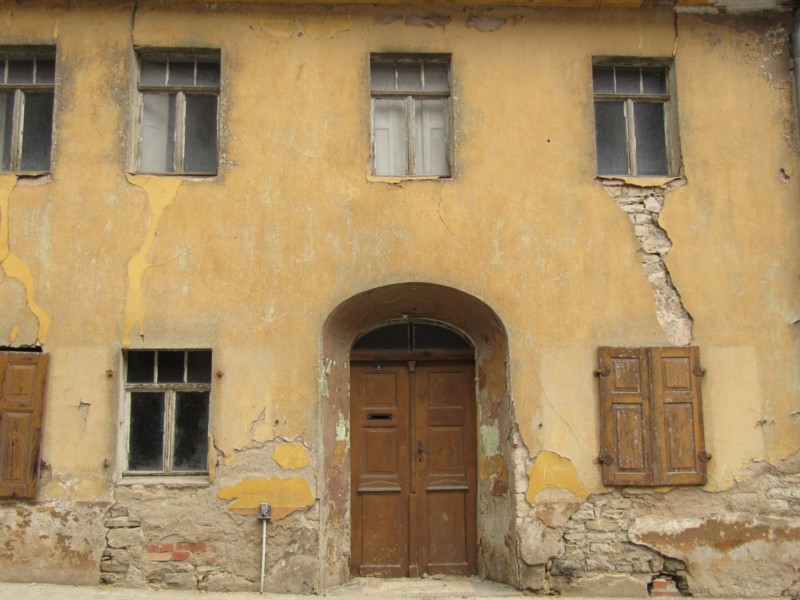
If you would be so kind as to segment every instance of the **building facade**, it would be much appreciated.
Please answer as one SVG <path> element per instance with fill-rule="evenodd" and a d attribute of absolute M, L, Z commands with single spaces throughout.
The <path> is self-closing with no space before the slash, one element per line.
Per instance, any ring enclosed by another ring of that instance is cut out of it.
<path fill-rule="evenodd" d="M 645 596 L 654 589 L 701 596 L 796 596 L 800 588 L 800 278 L 800 177 L 790 6 L 758 2 L 512 1 L 441 2 L 101 1 L 35 0 L 0 4 L 2 151 L 0 157 L 0 579 L 218 590 L 257 590 L 261 557 L 260 504 L 269 503 L 266 589 L 318 593 L 358 575 L 474 574 L 535 592 Z"/>

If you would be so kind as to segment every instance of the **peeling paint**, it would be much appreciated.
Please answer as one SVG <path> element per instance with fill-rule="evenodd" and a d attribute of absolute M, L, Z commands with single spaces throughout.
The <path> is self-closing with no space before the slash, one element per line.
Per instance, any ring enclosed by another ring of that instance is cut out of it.
<path fill-rule="evenodd" d="M 272 505 L 272 521 L 279 521 L 297 510 L 311 506 L 314 502 L 314 497 L 308 482 L 302 478 L 280 478 L 246 479 L 235 485 L 223 488 L 218 493 L 219 498 L 227 500 L 233 500 L 228 509 L 239 514 L 255 514 L 260 503 L 266 502 Z"/>
<path fill-rule="evenodd" d="M 275 448 L 273 454 L 273 458 L 279 465 L 282 469 L 299 469 L 305 467 L 309 464 L 308 454 L 306 448 L 301 444 L 283 444 Z"/>
<path fill-rule="evenodd" d="M 529 504 L 534 504 L 538 493 L 546 488 L 559 488 L 568 490 L 581 499 L 587 498 L 588 493 L 579 480 L 576 469 L 570 460 L 550 451 L 542 451 L 537 456 L 532 467 L 528 472 L 529 484 L 525 497 Z"/>
<path fill-rule="evenodd" d="M 500 454 L 499 429 L 497 424 L 480 425 L 481 453 L 482 456 L 491 456 Z"/>
<path fill-rule="evenodd" d="M 147 201 L 151 211 L 151 221 L 149 230 L 139 251 L 128 263 L 128 287 L 125 304 L 124 319 L 123 346 L 130 346 L 131 333 L 134 328 L 138 323 L 138 333 L 140 337 L 144 336 L 145 303 L 142 288 L 142 281 L 145 270 L 151 266 L 147 256 L 152 247 L 155 240 L 159 222 L 164 210 L 175 198 L 182 181 L 181 178 L 128 175 L 127 179 L 131 184 L 141 188 L 145 191 Z"/>
<path fill-rule="evenodd" d="M 10 195 L 17 181 L 17 177 L 13 175 L 0 175 L 0 266 L 7 277 L 18 280 L 24 288 L 28 307 L 37 319 L 39 325 L 37 339 L 40 344 L 44 344 L 53 319 L 36 301 L 34 291 L 34 282 L 32 273 L 28 265 L 19 257 L 11 252 L 10 243 L 9 211 Z M 12 336 L 16 338 L 16 332 Z"/>
<path fill-rule="evenodd" d="M 349 424 L 342 413 L 339 413 L 339 416 L 336 427 L 336 441 L 349 441 Z"/>
<path fill-rule="evenodd" d="M 296 34 L 299 29 L 299 22 L 295 19 L 262 19 L 260 22 L 261 27 L 272 36 L 280 38 L 289 38 Z"/>
<path fill-rule="evenodd" d="M 477 29 L 483 32 L 493 32 L 498 30 L 507 23 L 507 19 L 487 17 L 483 16 L 472 16 L 467 21 L 467 26 Z"/>
<path fill-rule="evenodd" d="M 15 342 L 20 329 L 20 328 L 19 324 L 15 324 L 12 328 L 9 335 L 9 339 L 12 346 Z"/>
<path fill-rule="evenodd" d="M 304 32 L 310 37 L 314 39 L 332 39 L 336 34 L 348 31 L 352 26 L 352 19 L 348 16 L 344 16 L 334 17 L 332 16 L 327 18 L 304 21 L 303 26 Z"/>

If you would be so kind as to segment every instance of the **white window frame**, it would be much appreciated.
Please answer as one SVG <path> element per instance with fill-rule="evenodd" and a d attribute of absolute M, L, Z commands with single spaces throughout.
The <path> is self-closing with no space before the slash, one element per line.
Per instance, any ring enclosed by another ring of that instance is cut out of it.
<path fill-rule="evenodd" d="M 171 176 L 217 176 L 219 169 L 221 70 L 222 63 L 220 50 L 208 49 L 186 49 L 136 48 L 136 78 L 138 101 L 136 121 L 135 166 L 134 171 L 138 173 Z M 172 170 L 151 170 L 143 168 L 144 98 L 146 94 L 176 95 L 175 128 L 173 142 Z M 214 95 L 217 99 L 216 121 L 214 125 L 215 149 L 214 169 L 209 171 L 189 171 L 185 169 L 185 136 L 186 114 L 186 96 L 191 94 L 206 95 Z M 165 83 L 161 85 L 141 83 L 142 58 L 166 60 L 168 64 L 172 61 L 178 62 L 195 61 L 195 73 L 199 62 L 217 62 L 220 66 L 220 82 L 216 85 L 172 85 Z"/>
<path fill-rule="evenodd" d="M 210 371 L 213 379 L 213 351 L 208 348 L 173 349 L 169 348 L 137 349 L 135 351 L 154 352 L 154 383 L 128 383 L 128 354 L 132 349 L 124 350 L 122 354 L 121 376 L 120 431 L 119 437 L 117 478 L 119 482 L 132 484 L 162 480 L 177 482 L 195 483 L 208 481 L 211 442 L 212 412 L 212 383 L 186 383 L 187 375 L 187 353 L 196 350 L 211 352 L 212 360 Z M 206 469 L 187 471 L 172 470 L 175 422 L 175 399 L 178 392 L 208 392 L 208 420 L 206 431 L 208 438 Z M 162 450 L 163 470 L 129 470 L 130 431 L 131 423 L 132 392 L 150 392 L 163 393 L 165 398 L 164 419 L 164 437 Z M 184 352 L 184 382 L 158 383 L 158 352 Z"/>
<path fill-rule="evenodd" d="M 593 72 L 595 67 L 662 69 L 665 75 L 666 92 L 660 94 L 646 93 L 642 92 L 638 94 L 625 92 L 603 93 L 594 92 L 592 101 L 624 101 L 624 116 L 626 124 L 626 147 L 628 162 L 628 173 L 599 173 L 599 148 L 596 147 L 599 177 L 627 176 L 632 177 L 672 177 L 680 175 L 681 165 L 674 62 L 670 59 L 652 58 L 595 57 L 592 64 Z M 637 148 L 635 122 L 635 106 L 639 103 L 658 103 L 664 106 L 664 132 L 667 172 L 659 175 L 640 175 L 637 161 Z M 598 126 L 595 122 L 595 133 Z"/>
<path fill-rule="evenodd" d="M 44 83 L 38 83 L 38 60 L 56 61 L 56 47 L 42 46 L 24 47 L 0 48 L 0 92 L 13 93 L 12 100 L 13 104 L 12 127 L 9 166 L 7 170 L 0 169 L 1 173 L 14 173 L 32 175 L 40 175 L 50 173 L 52 168 L 52 154 L 54 129 L 53 124 L 55 113 L 55 74 L 52 82 Z M 25 95 L 29 93 L 50 93 L 53 97 L 53 110 L 51 114 L 50 133 L 50 144 L 47 169 L 34 171 L 21 169 L 24 132 Z M 28 60 L 33 61 L 34 83 L 6 83 L 9 60 Z"/>
<path fill-rule="evenodd" d="M 447 179 L 453 177 L 453 119 L 452 96 L 452 66 L 451 56 L 447 54 L 396 54 L 374 53 L 370 55 L 369 71 L 371 75 L 373 62 L 396 63 L 413 63 L 420 64 L 424 78 L 425 65 L 434 63 L 447 65 L 447 91 L 426 91 L 422 90 L 408 91 L 379 91 L 374 89 L 370 75 L 370 116 L 371 132 L 370 145 L 371 151 L 370 155 L 371 175 L 380 178 L 395 178 L 400 177 L 405 179 L 422 178 Z M 407 162 L 405 173 L 391 174 L 378 174 L 376 167 L 377 160 L 375 138 L 376 123 L 375 108 L 375 99 L 396 99 L 405 101 L 406 152 Z M 445 172 L 433 174 L 418 174 L 418 170 L 416 151 L 415 100 L 439 99 L 444 101 L 445 146 L 444 155 L 446 166 Z"/>

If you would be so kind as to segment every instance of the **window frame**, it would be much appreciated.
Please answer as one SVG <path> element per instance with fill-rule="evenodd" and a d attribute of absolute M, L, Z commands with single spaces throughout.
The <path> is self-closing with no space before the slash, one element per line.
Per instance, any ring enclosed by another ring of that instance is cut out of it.
<path fill-rule="evenodd" d="M 123 388 L 120 424 L 121 428 L 119 457 L 121 462 L 119 472 L 123 481 L 148 481 L 160 477 L 172 480 L 184 479 L 190 481 L 207 480 L 209 475 L 209 450 L 211 446 L 213 361 L 213 351 L 209 348 L 138 348 L 122 350 L 122 384 Z M 208 416 L 206 426 L 206 434 L 208 441 L 205 469 L 191 470 L 177 470 L 173 469 L 175 437 L 175 409 L 177 394 L 182 392 L 204 392 L 208 394 Z M 159 470 L 135 470 L 130 468 L 130 453 L 132 414 L 132 396 L 134 392 L 164 393 L 164 429 L 162 441 L 162 460 L 163 468 Z M 158 382 L 158 352 L 183 352 L 183 382 Z M 154 361 L 153 382 L 128 382 L 129 352 L 152 352 Z M 212 355 L 209 370 L 209 383 L 191 383 L 186 381 L 188 374 L 188 353 L 196 351 L 208 352 Z"/>
<path fill-rule="evenodd" d="M 220 101 L 222 86 L 222 57 L 220 49 L 202 48 L 195 49 L 136 47 L 135 52 L 137 103 L 136 110 L 136 131 L 134 148 L 135 172 L 139 174 L 170 176 L 213 177 L 219 174 L 220 146 Z M 173 144 L 172 171 L 154 170 L 147 170 L 142 167 L 143 138 L 144 128 L 144 99 L 146 94 L 176 95 L 175 120 L 175 127 Z M 185 171 L 186 127 L 186 99 L 187 95 L 212 95 L 216 97 L 216 117 L 214 129 L 215 143 L 214 171 Z M 194 61 L 194 69 L 196 75 L 198 63 L 206 62 L 219 64 L 219 81 L 218 85 L 160 84 L 141 83 L 142 59 L 159 59 L 167 61 L 167 82 L 170 62 L 181 62 Z"/>
<path fill-rule="evenodd" d="M 664 93 L 651 93 L 611 92 L 596 92 L 592 86 L 593 100 L 593 114 L 595 138 L 595 154 L 598 177 L 673 177 L 680 176 L 682 168 L 678 123 L 677 100 L 674 59 L 664 58 L 598 57 L 592 59 L 592 82 L 594 82 L 594 72 L 596 67 L 615 68 L 663 69 L 666 89 Z M 640 174 L 638 167 L 635 116 L 635 105 L 641 103 L 657 103 L 663 105 L 664 123 L 664 138 L 667 172 L 658 174 Z M 600 173 L 600 150 L 597 144 L 597 121 L 596 102 L 624 101 L 625 134 L 628 168 L 626 173 Z"/>
<path fill-rule="evenodd" d="M 54 142 L 55 96 L 56 72 L 56 46 L 14 46 L 0 48 L 0 93 L 13 93 L 12 122 L 9 168 L 5 170 L 0 168 L 0 173 L 7 173 L 30 176 L 46 175 L 52 172 L 52 154 Z M 50 117 L 50 138 L 47 169 L 43 170 L 27 170 L 21 168 L 23 144 L 25 135 L 24 130 L 24 121 L 25 99 L 27 93 L 51 93 L 53 100 L 53 107 Z M 9 60 L 33 60 L 33 83 L 6 83 Z M 53 81 L 46 83 L 37 83 L 38 65 L 39 60 L 52 60 L 54 64 Z"/>
<path fill-rule="evenodd" d="M 435 53 L 371 53 L 369 57 L 368 70 L 370 101 L 370 175 L 376 178 L 387 179 L 451 179 L 454 175 L 453 93 L 452 58 L 451 54 Z M 401 99 L 405 101 L 406 147 L 406 172 L 402 174 L 377 174 L 376 169 L 377 156 L 375 142 L 375 99 Z M 444 113 L 445 139 L 444 158 L 446 165 L 446 173 L 436 174 L 416 174 L 417 166 L 415 114 L 416 110 L 415 103 L 416 99 L 440 99 L 444 101 Z M 420 64 L 424 81 L 424 65 L 434 63 L 445 64 L 447 68 L 447 90 L 428 91 L 424 90 L 373 90 L 372 69 L 374 62 Z"/>

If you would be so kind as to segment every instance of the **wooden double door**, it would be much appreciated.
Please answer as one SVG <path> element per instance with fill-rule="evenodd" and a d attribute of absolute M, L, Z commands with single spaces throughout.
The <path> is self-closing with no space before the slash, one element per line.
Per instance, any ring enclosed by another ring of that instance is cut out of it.
<path fill-rule="evenodd" d="M 352 541 L 351 570 L 352 575 L 393 577 L 420 576 L 426 573 L 468 575 L 477 572 L 476 500 L 477 468 L 476 441 L 475 370 L 474 360 L 408 360 L 382 361 L 371 360 L 351 362 Z"/>

